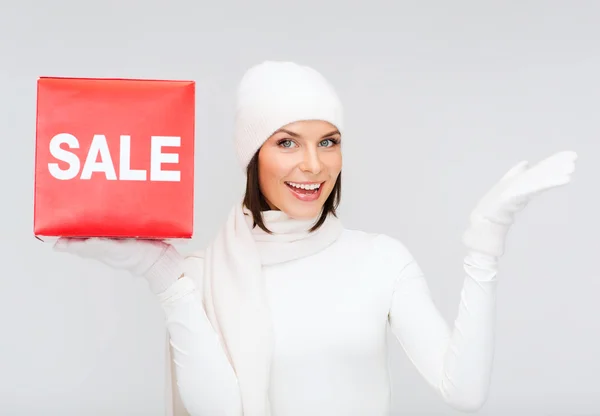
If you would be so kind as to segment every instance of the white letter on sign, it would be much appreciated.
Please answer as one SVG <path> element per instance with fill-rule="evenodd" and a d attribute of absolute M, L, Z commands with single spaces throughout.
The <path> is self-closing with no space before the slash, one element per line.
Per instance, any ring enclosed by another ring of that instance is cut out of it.
<path fill-rule="evenodd" d="M 179 147 L 181 138 L 172 136 L 151 136 L 151 168 L 150 181 L 172 181 L 176 182 L 180 181 L 180 171 L 173 170 L 165 171 L 161 170 L 162 163 L 178 163 L 179 159 L 179 155 L 176 153 L 162 153 L 162 147 Z"/>
<path fill-rule="evenodd" d="M 116 174 L 107 143 L 105 135 L 94 135 L 82 172 L 80 178 L 84 180 L 90 179 L 93 172 L 104 172 L 107 179 L 112 180 L 116 180 L 117 178 Z M 100 153 L 102 161 L 98 162 L 96 160 Z"/>
<path fill-rule="evenodd" d="M 146 181 L 146 170 L 139 170 L 131 169 L 130 164 L 131 159 L 130 140 L 130 135 L 120 135 L 120 157 L 119 180 L 131 180 Z"/>
<path fill-rule="evenodd" d="M 57 179 L 62 180 L 67 180 L 75 178 L 79 171 L 80 167 L 80 162 L 78 157 L 73 153 L 63 149 L 59 146 L 64 143 L 68 145 L 71 148 L 79 148 L 79 144 L 76 137 L 67 133 L 60 133 L 51 138 L 49 145 L 50 154 L 57 159 L 69 164 L 69 168 L 65 170 L 60 169 L 57 163 L 49 163 L 48 168 L 51 175 Z"/>

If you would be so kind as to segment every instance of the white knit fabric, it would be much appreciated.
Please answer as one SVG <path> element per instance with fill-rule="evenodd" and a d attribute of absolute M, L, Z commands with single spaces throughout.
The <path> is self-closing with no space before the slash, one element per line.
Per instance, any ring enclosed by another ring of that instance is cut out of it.
<path fill-rule="evenodd" d="M 256 152 L 275 131 L 289 123 L 304 120 L 320 120 L 330 122 L 341 131 L 343 127 L 343 112 L 340 100 L 332 85 L 318 72 L 313 68 L 290 62 L 266 61 L 247 69 L 238 87 L 234 137 L 236 154 L 241 167 L 245 171 L 248 164 Z"/>
<path fill-rule="evenodd" d="M 344 228 L 334 242 L 312 254 L 277 263 L 267 260 L 272 256 L 278 256 L 297 242 L 279 241 L 288 233 L 278 234 L 275 241 L 265 245 L 260 241 L 262 265 L 260 278 L 269 302 L 273 349 L 269 364 L 268 409 L 259 413 L 248 408 L 244 396 L 265 388 L 261 384 L 244 386 L 228 360 L 228 350 L 222 344 L 205 308 L 205 279 L 219 279 L 206 275 L 207 252 L 196 253 L 186 258 L 185 275 L 159 298 L 166 314 L 170 341 L 169 352 L 175 374 L 174 381 L 170 381 L 173 394 L 168 416 L 267 416 L 389 416 L 392 405 L 388 345 L 405 352 L 409 360 L 442 400 L 457 410 L 474 411 L 482 406 L 487 396 L 492 368 L 496 293 L 498 285 L 496 259 L 470 252 L 464 259 L 464 277 L 453 325 L 449 325 L 433 301 L 424 274 L 415 259 L 401 241 L 389 236 Z M 268 214 L 269 227 L 282 228 L 289 219 L 277 219 Z M 298 243 L 303 249 L 316 245 L 299 239 Z M 387 327 L 397 342 L 389 343 Z M 260 240 L 269 237 L 254 229 Z M 262 394 L 253 399 L 265 402 Z M 251 342 L 242 346 L 252 348 Z"/>
<path fill-rule="evenodd" d="M 281 211 L 263 211 L 264 222 L 272 234 L 267 233 L 258 227 L 254 227 L 250 212 L 237 203 L 232 209 L 227 221 L 217 236 L 207 248 L 205 253 L 203 294 L 206 314 L 222 342 L 239 384 L 244 416 L 270 416 L 269 389 L 272 354 L 274 343 L 271 319 L 262 270 L 263 266 L 282 263 L 314 254 L 322 250 L 334 242 L 342 231 L 341 222 L 331 214 L 317 231 L 308 232 L 318 219 L 302 220 L 292 219 Z"/>

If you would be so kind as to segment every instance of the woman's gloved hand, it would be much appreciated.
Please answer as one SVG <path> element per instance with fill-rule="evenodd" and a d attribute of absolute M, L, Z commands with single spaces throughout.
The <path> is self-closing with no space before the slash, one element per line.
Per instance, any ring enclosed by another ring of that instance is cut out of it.
<path fill-rule="evenodd" d="M 143 277 L 147 279 L 151 289 L 154 293 L 159 293 L 165 290 L 183 274 L 183 258 L 171 244 L 157 240 L 96 238 L 59 238 L 54 247 L 55 251 L 71 253 L 83 258 L 97 260 L 114 269 L 127 271 L 136 276 Z"/>
<path fill-rule="evenodd" d="M 505 240 L 510 227 L 513 223 L 515 214 L 523 209 L 533 197 L 547 190 L 564 185 L 570 182 L 571 176 L 575 169 L 576 153 L 571 151 L 563 151 L 553 155 L 532 166 L 526 161 L 520 162 L 507 171 L 504 175 L 488 192 L 478 203 L 470 216 L 470 222 L 463 236 L 463 242 L 467 248 L 473 251 L 498 257 L 504 253 Z"/>

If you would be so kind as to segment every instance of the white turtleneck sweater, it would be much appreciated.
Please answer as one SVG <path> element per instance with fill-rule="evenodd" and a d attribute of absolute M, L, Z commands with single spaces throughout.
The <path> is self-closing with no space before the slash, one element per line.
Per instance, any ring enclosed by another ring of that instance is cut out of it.
<path fill-rule="evenodd" d="M 448 405 L 464 411 L 478 410 L 487 398 L 493 354 L 496 271 L 494 259 L 473 253 L 465 257 L 465 276 L 458 313 L 453 325 L 449 326 L 432 301 L 425 278 L 416 262 L 403 244 L 392 237 L 345 229 L 337 242 L 315 255 L 263 268 L 272 317 L 275 340 L 271 371 L 269 398 L 273 416 L 384 416 L 390 412 L 390 391 L 386 335 L 388 326 L 418 371 Z M 185 275 L 159 296 L 166 315 L 173 357 L 174 370 L 181 399 L 191 416 L 242 416 L 240 395 L 235 376 L 223 348 L 204 311 L 202 300 L 202 257 L 187 257 Z"/>

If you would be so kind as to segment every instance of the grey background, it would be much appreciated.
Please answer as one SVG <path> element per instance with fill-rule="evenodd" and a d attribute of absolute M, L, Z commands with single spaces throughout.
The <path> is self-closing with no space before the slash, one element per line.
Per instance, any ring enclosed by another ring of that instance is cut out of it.
<path fill-rule="evenodd" d="M 570 186 L 542 195 L 527 207 L 513 227 L 499 277 L 496 354 L 490 397 L 480 415 L 600 415 L 600 348 L 598 247 L 600 200 L 599 196 L 600 1 L 426 2 L 365 2 L 359 7 L 341 1 L 284 3 L 171 1 L 82 2 L 59 0 L 7 2 L 0 6 L 0 82 L 2 209 L 0 259 L 2 266 L 0 314 L 0 413 L 14 415 L 161 415 L 163 410 L 163 313 L 143 282 L 93 263 L 57 253 L 32 237 L 36 78 L 41 75 L 193 79 L 197 81 L 196 235 L 180 248 L 187 251 L 206 244 L 223 220 L 242 183 L 231 142 L 235 87 L 245 68 L 265 59 L 284 59 L 312 65 L 331 79 L 345 103 L 347 123 L 342 214 L 347 227 L 387 233 L 401 239 L 415 255 L 428 276 L 433 296 L 450 323 L 455 317 L 463 278 L 461 234 L 473 205 L 504 171 L 521 159 L 538 160 L 562 149 L 579 152 L 578 169 Z M 411 366 L 398 344 L 392 344 L 394 411 L 403 414 L 451 415 L 456 414 L 436 397 Z"/>

